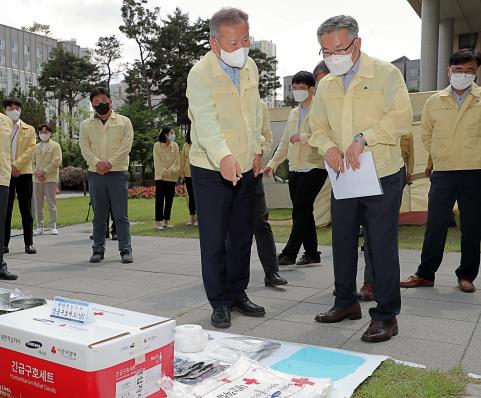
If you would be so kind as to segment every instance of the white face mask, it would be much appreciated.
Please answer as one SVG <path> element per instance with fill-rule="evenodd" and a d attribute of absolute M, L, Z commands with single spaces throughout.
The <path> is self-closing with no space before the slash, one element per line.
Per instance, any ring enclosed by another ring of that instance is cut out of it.
<path fill-rule="evenodd" d="M 476 77 L 476 75 L 469 74 L 463 73 L 452 73 L 450 77 L 450 80 L 451 86 L 455 89 L 459 90 L 463 90 L 471 86 L 474 81 Z"/>
<path fill-rule="evenodd" d="M 337 76 L 341 76 L 345 74 L 353 67 L 352 54 L 346 54 L 344 55 L 332 55 L 324 59 L 325 62 L 329 70 L 332 74 Z"/>
<path fill-rule="evenodd" d="M 21 111 L 15 109 L 13 110 L 6 111 L 6 115 L 14 122 L 16 122 L 20 119 Z"/>
<path fill-rule="evenodd" d="M 50 134 L 46 133 L 41 133 L 40 132 L 39 137 L 42 142 L 46 142 L 49 141 L 50 137 Z"/>
<path fill-rule="evenodd" d="M 307 90 L 295 89 L 293 91 L 292 89 L 293 96 L 295 101 L 301 103 L 305 101 L 309 96 L 309 92 Z"/>
<path fill-rule="evenodd" d="M 175 133 L 171 133 L 169 136 L 169 140 L 171 141 L 175 141 L 176 135 Z"/>
<path fill-rule="evenodd" d="M 242 47 L 232 52 L 228 52 L 223 50 L 217 40 L 216 41 L 218 45 L 221 50 L 220 58 L 221 58 L 223 62 L 232 67 L 241 68 L 245 65 L 249 51 L 249 47 Z"/>

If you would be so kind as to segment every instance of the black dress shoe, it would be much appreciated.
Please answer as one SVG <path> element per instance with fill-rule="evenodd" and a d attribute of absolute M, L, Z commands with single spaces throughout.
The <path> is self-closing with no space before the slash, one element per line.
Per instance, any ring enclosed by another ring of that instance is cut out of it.
<path fill-rule="evenodd" d="M 346 308 L 332 307 L 331 309 L 324 313 L 319 314 L 315 316 L 315 321 L 323 323 L 335 323 L 340 322 L 345 319 L 354 320 L 361 319 L 362 315 L 361 308 L 358 302 L 356 302 L 350 306 Z"/>
<path fill-rule="evenodd" d="M 36 254 L 37 252 L 37 251 L 34 247 L 33 245 L 26 245 L 25 248 L 25 253 L 30 254 Z"/>
<path fill-rule="evenodd" d="M 266 314 L 264 307 L 257 305 L 251 301 L 247 298 L 245 298 L 236 302 L 232 307 L 232 311 L 237 311 L 246 316 L 257 317 L 262 317 Z"/>
<path fill-rule="evenodd" d="M 121 257 L 121 261 L 123 264 L 132 263 L 133 263 L 133 257 L 131 253 L 126 251 L 127 252 L 122 252 L 120 253 Z"/>
<path fill-rule="evenodd" d="M 213 310 L 213 312 L 211 316 L 211 323 L 214 327 L 219 328 L 229 328 L 231 325 L 231 315 L 230 310 L 227 306 L 223 306 Z"/>
<path fill-rule="evenodd" d="M 378 321 L 372 320 L 368 328 L 363 334 L 361 338 L 362 341 L 374 343 L 390 340 L 392 336 L 398 335 L 399 331 L 397 321 L 395 317 L 388 321 Z"/>
<path fill-rule="evenodd" d="M 98 253 L 94 252 L 90 258 L 90 263 L 97 263 L 101 262 L 104 258 L 104 253 L 96 252 Z"/>
<path fill-rule="evenodd" d="M 295 258 L 292 258 L 287 256 L 283 254 L 280 254 L 278 257 L 278 264 L 281 266 L 293 265 L 296 263 Z"/>
<path fill-rule="evenodd" d="M 0 279 L 7 280 L 15 280 L 19 277 L 18 276 L 8 271 L 7 265 L 4 261 L 3 264 L 0 265 Z"/>
<path fill-rule="evenodd" d="M 313 255 L 309 255 L 305 253 L 301 258 L 300 260 L 296 262 L 296 265 L 301 265 L 299 266 L 314 264 L 319 264 L 321 261 L 320 255 L 318 254 L 314 256 Z"/>
<path fill-rule="evenodd" d="M 3 254 L 5 254 L 9 253 L 9 248 L 4 246 L 3 250 Z"/>
<path fill-rule="evenodd" d="M 276 286 L 286 285 L 289 283 L 288 282 L 285 278 L 281 277 L 279 273 L 278 272 L 274 272 L 272 273 L 266 274 L 264 281 L 265 282 L 265 286 L 269 287 Z"/>

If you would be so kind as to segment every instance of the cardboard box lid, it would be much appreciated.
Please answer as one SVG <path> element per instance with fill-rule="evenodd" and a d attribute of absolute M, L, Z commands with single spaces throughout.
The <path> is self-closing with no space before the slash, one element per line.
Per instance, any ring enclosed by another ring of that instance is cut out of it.
<path fill-rule="evenodd" d="M 171 320 L 168 318 L 141 313 L 92 303 L 94 321 L 84 325 L 53 318 L 50 318 L 51 301 L 46 305 L 0 316 L 0 330 L 4 327 L 16 330 L 30 331 L 36 335 L 59 339 L 63 341 L 90 347 L 131 334 L 137 333 Z"/>

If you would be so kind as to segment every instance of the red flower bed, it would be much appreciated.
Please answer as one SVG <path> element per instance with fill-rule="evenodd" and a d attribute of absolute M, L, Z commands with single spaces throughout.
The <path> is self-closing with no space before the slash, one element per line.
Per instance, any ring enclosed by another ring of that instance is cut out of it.
<path fill-rule="evenodd" d="M 155 199 L 155 186 L 148 187 L 140 186 L 139 186 L 128 189 L 128 199 Z M 186 196 L 186 190 L 184 184 L 176 184 L 175 191 L 175 196 L 184 197 Z"/>

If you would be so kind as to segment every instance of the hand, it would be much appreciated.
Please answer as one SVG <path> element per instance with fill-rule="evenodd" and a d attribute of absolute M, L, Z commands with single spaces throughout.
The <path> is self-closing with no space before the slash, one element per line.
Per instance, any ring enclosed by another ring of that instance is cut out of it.
<path fill-rule="evenodd" d="M 41 176 L 37 177 L 38 181 L 41 182 L 45 182 L 46 179 L 44 175 L 39 175 Z"/>
<path fill-rule="evenodd" d="M 291 135 L 290 142 L 293 143 L 300 142 L 300 135 L 301 134 L 297 133 L 292 136 Z"/>
<path fill-rule="evenodd" d="M 413 181 L 413 175 L 411 173 L 407 173 L 406 176 L 406 184 L 408 185 L 412 185 Z"/>
<path fill-rule="evenodd" d="M 21 175 L 21 174 L 18 170 L 15 165 L 11 164 L 11 174 L 13 177 L 17 177 Z"/>
<path fill-rule="evenodd" d="M 235 186 L 242 177 L 240 166 L 238 162 L 233 155 L 226 155 L 220 162 L 220 171 L 223 178 L 231 182 Z"/>
<path fill-rule="evenodd" d="M 426 177 L 431 178 L 432 174 L 433 168 L 428 166 L 428 168 L 427 166 L 424 172 Z"/>
<path fill-rule="evenodd" d="M 346 166 L 348 170 L 351 166 L 353 170 L 354 171 L 360 168 L 359 154 L 363 152 L 364 148 L 365 145 L 361 143 L 354 141 L 353 141 L 346 151 Z"/>
<path fill-rule="evenodd" d="M 254 177 L 257 177 L 261 171 L 262 167 L 262 155 L 260 154 L 256 154 L 253 163 L 253 167 Z"/>
<path fill-rule="evenodd" d="M 112 165 L 107 161 L 99 161 L 96 165 L 96 169 L 98 174 L 104 175 L 105 174 L 109 172 L 112 167 Z"/>
<path fill-rule="evenodd" d="M 344 173 L 344 165 L 343 156 L 339 148 L 334 146 L 328 149 L 325 155 L 325 159 L 331 169 L 332 169 L 336 172 L 339 170 Z"/>
<path fill-rule="evenodd" d="M 263 172 L 263 173 L 265 177 L 269 177 L 273 171 L 274 170 L 270 167 L 266 167 Z"/>

